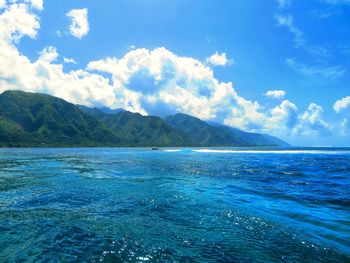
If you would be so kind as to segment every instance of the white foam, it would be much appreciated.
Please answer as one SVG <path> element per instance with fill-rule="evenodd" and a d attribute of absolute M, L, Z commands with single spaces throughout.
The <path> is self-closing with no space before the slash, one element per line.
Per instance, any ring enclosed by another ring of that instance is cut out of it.
<path fill-rule="evenodd" d="M 310 150 L 299 150 L 295 149 L 283 150 L 284 149 L 278 150 L 256 150 L 250 149 L 252 150 L 234 149 L 215 149 L 204 148 L 200 149 L 196 148 L 188 149 L 190 148 L 185 148 L 183 149 L 165 149 L 161 151 L 166 152 L 183 152 L 183 153 L 187 152 L 208 153 L 229 154 L 333 154 L 331 155 L 338 154 L 350 154 L 350 151 L 342 150 Z"/>
<path fill-rule="evenodd" d="M 180 152 L 183 150 L 179 149 L 167 149 L 162 151 L 166 152 Z"/>
<path fill-rule="evenodd" d="M 235 153 L 242 154 L 246 153 L 251 154 L 251 153 L 256 154 L 350 154 L 350 152 L 348 151 L 337 151 L 317 150 L 229 150 L 209 149 L 195 149 L 192 151 L 202 153 Z"/>

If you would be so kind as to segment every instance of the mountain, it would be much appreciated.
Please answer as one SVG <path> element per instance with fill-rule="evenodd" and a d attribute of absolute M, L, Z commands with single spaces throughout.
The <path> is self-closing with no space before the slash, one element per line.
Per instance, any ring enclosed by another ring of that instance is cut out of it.
<path fill-rule="evenodd" d="M 123 141 L 106 127 L 100 123 L 98 119 L 81 111 L 78 107 L 61 99 L 43 94 L 30 93 L 19 91 L 6 91 L 0 95 L 0 145 L 5 146 L 97 146 L 118 145 Z"/>
<path fill-rule="evenodd" d="M 120 112 L 124 112 L 125 110 L 120 108 L 118 109 L 111 109 L 107 107 L 99 107 L 101 108 L 96 108 L 99 110 L 103 112 L 103 113 L 110 114 L 116 114 Z"/>
<path fill-rule="evenodd" d="M 226 126 L 220 124 L 212 123 L 209 125 L 215 126 L 219 128 L 229 130 L 233 135 L 238 137 L 241 138 L 246 143 L 252 146 L 273 146 L 290 147 L 291 145 L 280 139 L 274 136 L 268 135 L 269 134 L 264 134 L 248 132 L 243 131 L 239 129 Z"/>
<path fill-rule="evenodd" d="M 115 146 L 150 147 L 157 146 L 161 147 L 190 146 L 285 146 L 289 145 L 273 136 L 254 133 L 249 133 L 222 125 L 209 123 L 188 115 L 180 114 L 169 116 L 164 119 L 154 116 L 147 116 L 122 110 L 110 110 L 106 108 L 90 108 L 79 105 L 75 105 L 64 100 L 49 95 L 19 91 L 6 91 L 0 95 L 0 146 L 12 147 L 49 146 L 73 147 L 90 146 Z"/>
<path fill-rule="evenodd" d="M 245 132 L 235 128 L 213 123 L 208 123 L 189 115 L 180 113 L 165 118 L 166 123 L 178 130 L 187 135 L 190 140 L 197 145 L 202 146 L 209 146 L 213 147 L 226 146 L 264 146 L 288 146 L 290 145 L 274 136 L 262 134 Z"/>
<path fill-rule="evenodd" d="M 160 117 L 142 116 L 142 115 L 121 110 L 117 110 L 118 113 L 104 109 L 90 108 L 84 106 L 71 104 L 63 100 L 49 95 L 25 92 L 21 91 L 6 91 L 0 95 L 0 146 L 14 146 L 18 147 L 25 146 L 180 146 L 191 145 L 191 142 L 182 133 L 177 131 L 168 125 Z"/>
<path fill-rule="evenodd" d="M 115 114 L 122 112 L 126 112 L 125 111 L 124 109 L 111 109 L 107 107 L 101 107 L 97 108 L 97 107 L 92 108 L 82 105 L 75 105 L 79 107 L 79 109 L 86 113 L 90 115 L 94 115 L 98 117 L 101 117 L 105 115 L 106 114 L 112 115 Z"/>
<path fill-rule="evenodd" d="M 159 117 L 153 116 L 144 116 L 138 113 L 134 113 L 126 111 L 122 111 L 114 115 L 106 114 L 99 120 L 117 135 L 129 142 L 130 146 L 188 146 L 193 144 L 183 133 L 178 131 L 165 123 L 164 120 Z"/>

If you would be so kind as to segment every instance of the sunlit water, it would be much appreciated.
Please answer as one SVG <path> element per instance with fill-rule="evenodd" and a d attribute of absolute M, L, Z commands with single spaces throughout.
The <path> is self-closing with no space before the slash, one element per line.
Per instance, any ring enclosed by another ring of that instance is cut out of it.
<path fill-rule="evenodd" d="M 350 151 L 346 149 L 304 149 L 280 151 L 272 151 L 244 149 L 208 149 L 152 151 L 148 149 L 0 149 L 0 262 L 155 262 L 350 262 Z"/>

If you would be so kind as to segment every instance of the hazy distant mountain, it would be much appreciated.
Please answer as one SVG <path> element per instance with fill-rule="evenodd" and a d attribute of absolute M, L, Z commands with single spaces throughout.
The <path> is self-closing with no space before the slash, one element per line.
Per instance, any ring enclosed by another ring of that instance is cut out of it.
<path fill-rule="evenodd" d="M 179 113 L 175 115 L 166 117 L 165 120 L 168 124 L 187 135 L 192 142 L 201 146 L 289 146 L 287 143 L 275 137 L 263 134 L 245 132 L 241 130 L 218 124 L 205 122 L 199 119 L 189 115 Z"/>
<path fill-rule="evenodd" d="M 222 125 L 207 123 L 197 118 L 183 114 L 177 114 L 163 119 L 153 116 L 144 116 L 119 109 L 115 110 L 92 108 L 72 104 L 58 98 L 44 94 L 30 93 L 19 91 L 6 91 L 0 95 L 0 146 L 165 146 L 266 146 L 287 146 L 288 144 L 275 137 L 263 134 L 249 133 Z"/>

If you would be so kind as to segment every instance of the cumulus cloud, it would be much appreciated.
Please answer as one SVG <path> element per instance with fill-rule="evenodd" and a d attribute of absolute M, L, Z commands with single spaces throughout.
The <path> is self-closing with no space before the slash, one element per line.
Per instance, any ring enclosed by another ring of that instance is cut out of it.
<path fill-rule="evenodd" d="M 227 57 L 226 53 L 217 54 L 219 53 L 217 52 L 206 59 L 207 63 L 213 66 L 224 66 L 228 65 L 233 64 L 233 60 L 229 60 Z"/>
<path fill-rule="evenodd" d="M 45 61 L 49 63 L 53 62 L 58 59 L 59 55 L 55 47 L 50 46 L 45 48 L 39 53 L 40 55 L 39 60 Z"/>
<path fill-rule="evenodd" d="M 31 7 L 36 9 L 39 10 L 43 10 L 43 0 L 27 0 L 24 2 L 29 3 L 30 3 Z"/>
<path fill-rule="evenodd" d="M 222 102 L 229 104 L 238 97 L 233 88 L 231 83 L 221 83 L 215 78 L 212 69 L 198 60 L 187 57 L 180 57 L 164 48 L 158 48 L 153 50 L 141 49 L 136 49 L 128 52 L 125 56 L 120 59 L 114 58 L 107 58 L 102 60 L 90 62 L 87 68 L 91 71 L 98 71 L 111 74 L 113 82 L 113 86 L 117 88 L 120 94 L 124 94 L 127 90 L 129 97 L 132 93 L 132 98 L 138 97 L 142 94 L 143 99 L 136 103 L 126 103 L 129 98 L 120 98 L 128 105 L 132 105 L 143 112 L 147 109 L 152 112 L 152 105 L 156 106 L 159 104 L 170 104 L 172 108 L 173 112 L 180 111 L 185 111 L 205 119 L 215 118 Z"/>
<path fill-rule="evenodd" d="M 265 95 L 269 97 L 276 98 L 274 99 L 279 99 L 284 98 L 284 97 L 286 94 L 287 93 L 283 90 L 269 90 L 271 91 L 267 91 Z"/>
<path fill-rule="evenodd" d="M 26 35 L 32 38 L 36 37 L 37 31 L 40 27 L 39 18 L 30 11 L 28 5 L 23 3 L 19 4 L 13 4 L 6 8 L 4 12 L 0 15 L 0 41 L 5 43 L 12 42 L 16 42 L 25 35 Z"/>
<path fill-rule="evenodd" d="M 88 12 L 89 11 L 85 8 L 83 9 L 73 9 L 68 12 L 67 15 L 71 20 L 71 24 L 69 28 L 70 34 L 75 37 L 77 38 L 81 38 L 86 35 L 89 31 Z"/>
<path fill-rule="evenodd" d="M 284 100 L 280 105 L 276 107 L 271 110 L 271 116 L 267 122 L 265 122 L 265 130 L 275 130 L 284 129 L 286 133 L 287 132 L 292 130 L 295 126 L 297 124 L 298 114 L 297 112 L 298 110 L 297 106 L 293 103 L 287 100 Z"/>
<path fill-rule="evenodd" d="M 331 130 L 331 126 L 323 119 L 323 111 L 324 111 L 322 107 L 314 103 L 311 103 L 306 111 L 298 117 L 298 123 L 294 129 L 293 133 L 307 136 L 320 135 L 325 136 L 330 135 Z"/>
<path fill-rule="evenodd" d="M 338 113 L 343 111 L 347 109 L 350 109 L 350 96 L 349 96 L 342 98 L 342 99 L 335 102 L 333 106 L 333 109 Z"/>

